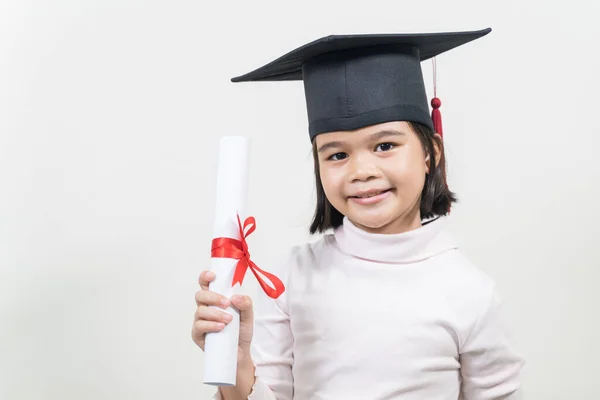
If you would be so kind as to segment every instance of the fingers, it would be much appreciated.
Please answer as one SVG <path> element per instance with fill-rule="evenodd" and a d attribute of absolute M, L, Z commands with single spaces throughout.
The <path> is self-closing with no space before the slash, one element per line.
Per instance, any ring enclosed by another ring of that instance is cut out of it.
<path fill-rule="evenodd" d="M 197 309 L 194 316 L 194 321 L 192 331 L 192 337 L 195 343 L 204 351 L 205 337 L 206 333 L 218 332 L 224 329 L 226 325 L 232 321 L 233 317 L 228 313 L 216 308 L 204 305 L 200 305 Z M 211 293 L 202 291 L 201 293 Z"/>
<path fill-rule="evenodd" d="M 232 297 L 232 303 L 240 312 L 240 322 L 242 323 L 246 322 L 251 324 L 253 321 L 253 305 L 252 300 L 249 296 L 237 295 Z"/>
<path fill-rule="evenodd" d="M 202 290 L 197 292 L 196 291 L 195 299 L 198 306 L 203 305 L 210 305 L 219 307 L 223 308 L 227 308 L 231 304 L 230 300 L 223 296 L 215 292 Z"/>
<path fill-rule="evenodd" d="M 218 309 L 205 306 L 199 306 L 196 311 L 195 316 L 195 320 L 203 320 L 217 322 L 228 323 L 232 321 L 232 317 L 229 313 L 222 311 Z"/>
<path fill-rule="evenodd" d="M 209 283 L 213 281 L 215 279 L 215 275 L 213 272 L 209 271 L 203 271 L 200 275 L 199 279 L 199 283 L 201 287 L 202 290 L 209 290 Z"/>
<path fill-rule="evenodd" d="M 252 306 L 252 301 L 250 297 L 249 296 L 239 295 L 233 295 L 231 299 L 233 305 L 241 311 L 244 311 L 250 308 L 251 310 Z"/>
<path fill-rule="evenodd" d="M 194 318 L 192 333 L 192 337 L 195 343 L 204 351 L 205 338 L 206 333 L 219 332 L 223 330 L 227 324 L 231 322 L 234 317 L 223 310 L 228 308 L 232 303 L 230 299 L 218 293 L 209 290 L 209 285 L 215 278 L 215 274 L 210 271 L 203 271 L 199 277 L 200 291 L 196 292 L 195 297 L 197 308 Z M 247 308 L 250 307 L 250 314 L 252 306 L 249 299 L 243 299 L 239 304 L 246 314 L 246 320 L 252 321 L 252 315 L 248 316 Z"/>
<path fill-rule="evenodd" d="M 202 320 L 197 320 L 194 324 L 193 336 L 198 337 L 202 336 L 207 333 L 215 332 L 219 332 L 225 327 L 224 323 Z"/>

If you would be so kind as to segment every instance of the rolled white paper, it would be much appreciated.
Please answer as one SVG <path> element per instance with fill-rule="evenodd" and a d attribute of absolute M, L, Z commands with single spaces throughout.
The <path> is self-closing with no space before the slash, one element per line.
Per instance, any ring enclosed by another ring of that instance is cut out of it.
<path fill-rule="evenodd" d="M 216 202 L 213 233 L 213 238 L 224 237 L 240 239 L 239 227 L 237 218 L 238 212 L 243 225 L 246 201 L 248 168 L 249 140 L 241 136 L 226 136 L 221 139 L 219 152 L 217 176 Z M 233 316 L 233 320 L 220 332 L 207 333 L 206 338 L 204 356 L 204 384 L 219 386 L 235 386 L 236 380 L 240 317 L 238 311 L 230 306 L 226 311 Z M 217 276 L 208 289 L 230 298 L 233 295 L 239 293 L 240 285 L 232 286 L 233 277 L 238 260 L 226 258 L 211 258 L 211 270 Z"/>

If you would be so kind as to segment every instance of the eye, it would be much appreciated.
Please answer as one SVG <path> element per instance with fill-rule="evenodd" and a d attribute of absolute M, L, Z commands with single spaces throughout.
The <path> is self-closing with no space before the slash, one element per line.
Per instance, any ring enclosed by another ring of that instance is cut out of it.
<path fill-rule="evenodd" d="M 332 160 L 335 161 L 343 159 L 347 157 L 347 154 L 342 152 L 341 152 L 333 154 L 329 158 L 328 156 L 328 160 Z"/>
<path fill-rule="evenodd" d="M 375 148 L 377 149 L 381 149 L 378 151 L 388 151 L 395 147 L 395 145 L 391 143 L 381 143 Z"/>

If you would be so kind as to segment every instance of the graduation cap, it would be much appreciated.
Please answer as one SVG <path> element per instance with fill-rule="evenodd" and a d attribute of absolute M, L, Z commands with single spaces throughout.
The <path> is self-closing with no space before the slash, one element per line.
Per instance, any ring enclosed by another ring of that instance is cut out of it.
<path fill-rule="evenodd" d="M 441 101 L 435 96 L 431 103 L 434 111 L 430 114 L 421 67 L 421 62 L 488 34 L 492 30 L 489 28 L 477 31 L 450 32 L 442 33 L 330 35 L 306 44 L 251 72 L 231 79 L 234 82 L 267 81 L 303 81 L 309 122 L 309 134 L 311 141 L 320 133 L 342 130 L 352 130 L 375 124 L 398 120 L 418 122 L 442 135 L 440 109 Z"/>

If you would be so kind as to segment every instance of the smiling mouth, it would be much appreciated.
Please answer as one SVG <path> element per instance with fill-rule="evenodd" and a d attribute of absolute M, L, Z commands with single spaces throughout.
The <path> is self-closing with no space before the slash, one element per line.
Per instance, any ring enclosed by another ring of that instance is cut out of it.
<path fill-rule="evenodd" d="M 360 195 L 352 196 L 349 197 L 351 198 L 368 198 L 376 196 L 387 192 L 393 189 L 385 189 L 387 190 L 375 191 L 371 192 Z"/>

